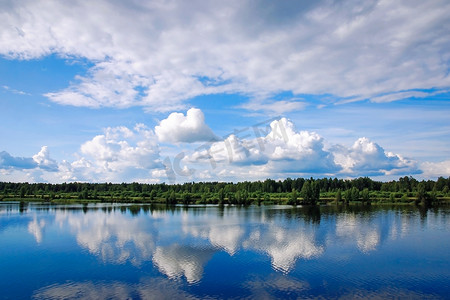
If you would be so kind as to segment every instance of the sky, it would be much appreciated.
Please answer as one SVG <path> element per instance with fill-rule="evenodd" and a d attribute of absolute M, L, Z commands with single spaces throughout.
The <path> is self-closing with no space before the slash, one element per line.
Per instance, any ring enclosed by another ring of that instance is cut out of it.
<path fill-rule="evenodd" d="M 196 181 L 234 181 L 314 177 L 354 178 L 364 176 L 385 181 L 409 175 L 419 179 L 433 179 L 450 176 L 450 16 L 450 2 L 445 0 L 365 1 L 271 1 L 267 0 L 193 1 L 162 0 L 148 1 L 104 1 L 0 0 L 0 181 L 21 182 L 109 182 L 178 183 Z"/>

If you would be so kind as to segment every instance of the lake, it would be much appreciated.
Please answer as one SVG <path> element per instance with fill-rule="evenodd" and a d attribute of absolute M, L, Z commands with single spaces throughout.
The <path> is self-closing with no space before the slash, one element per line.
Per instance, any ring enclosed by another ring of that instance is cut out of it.
<path fill-rule="evenodd" d="M 0 299 L 244 299 L 373 298 L 450 299 L 450 209 L 446 207 L 427 209 L 410 206 L 291 207 L 285 206 L 218 207 L 214 206 L 174 207 L 101 204 L 76 205 L 0 203 Z"/>

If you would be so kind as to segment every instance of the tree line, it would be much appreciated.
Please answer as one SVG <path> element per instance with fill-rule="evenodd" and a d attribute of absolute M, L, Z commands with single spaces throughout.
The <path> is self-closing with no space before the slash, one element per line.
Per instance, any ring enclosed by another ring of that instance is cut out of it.
<path fill-rule="evenodd" d="M 351 179 L 324 178 L 318 179 L 311 178 L 307 179 L 302 178 L 279 180 L 267 179 L 263 181 L 247 181 L 235 183 L 229 182 L 191 182 L 180 184 L 171 184 L 161 183 L 157 184 L 131 183 L 88 183 L 74 182 L 57 184 L 41 183 L 26 183 L 0 182 L 0 200 L 17 199 L 37 199 L 51 200 L 58 199 L 91 200 L 117 202 L 160 202 L 170 204 L 182 203 L 187 204 L 197 203 L 206 204 L 239 204 L 246 205 L 254 203 L 297 204 L 315 204 L 321 201 L 334 201 L 338 203 L 385 201 L 383 202 L 409 202 L 413 201 L 429 204 L 445 200 L 449 197 L 450 183 L 450 178 L 440 177 L 436 180 L 419 181 L 412 177 L 405 176 L 393 181 L 386 182 L 376 181 L 366 177 Z"/>

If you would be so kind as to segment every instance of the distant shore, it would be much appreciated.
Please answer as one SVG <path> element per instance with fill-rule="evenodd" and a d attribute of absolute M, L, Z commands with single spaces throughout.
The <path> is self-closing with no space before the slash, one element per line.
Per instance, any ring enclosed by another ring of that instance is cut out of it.
<path fill-rule="evenodd" d="M 0 182 L 0 201 L 44 202 L 51 203 L 137 203 L 174 205 L 179 204 L 188 205 L 192 204 L 241 205 L 304 205 L 369 204 L 422 205 L 430 206 L 450 203 L 450 178 L 440 177 L 436 180 L 419 181 L 411 177 L 404 176 L 396 180 L 385 182 L 376 181 L 366 177 L 362 177 L 350 180 L 333 178 L 309 179 L 300 178 L 280 180 L 248 181 L 235 183 L 229 182 L 191 182 L 179 184 L 172 184 L 160 183 L 156 184 L 132 183 L 84 183 L 74 182 L 57 184 L 41 183 L 24 183 Z"/>

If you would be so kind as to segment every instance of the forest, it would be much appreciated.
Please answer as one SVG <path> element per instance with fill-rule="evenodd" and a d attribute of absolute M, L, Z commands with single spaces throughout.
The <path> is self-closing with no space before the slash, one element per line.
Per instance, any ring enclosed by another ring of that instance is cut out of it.
<path fill-rule="evenodd" d="M 386 182 L 376 181 L 366 177 L 351 179 L 324 178 L 318 179 L 311 178 L 307 179 L 302 178 L 279 180 L 267 179 L 263 181 L 247 181 L 235 183 L 229 182 L 192 182 L 180 184 L 171 184 L 161 183 L 157 184 L 131 183 L 88 183 L 74 182 L 57 184 L 41 183 L 22 183 L 0 182 L 0 201 L 39 201 L 62 202 L 117 202 L 140 203 L 191 204 L 233 204 L 237 205 L 264 204 L 272 204 L 309 205 L 334 203 L 339 204 L 360 203 L 421 204 L 428 205 L 450 203 L 450 178 L 440 177 L 436 180 L 419 181 L 410 176 L 406 176 L 392 181 Z"/>

